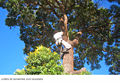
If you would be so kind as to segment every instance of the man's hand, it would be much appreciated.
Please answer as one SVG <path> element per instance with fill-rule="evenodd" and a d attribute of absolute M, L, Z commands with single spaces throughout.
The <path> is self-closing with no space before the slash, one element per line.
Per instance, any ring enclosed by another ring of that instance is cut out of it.
<path fill-rule="evenodd" d="M 76 33 L 82 35 L 82 32 L 80 31 Z"/>

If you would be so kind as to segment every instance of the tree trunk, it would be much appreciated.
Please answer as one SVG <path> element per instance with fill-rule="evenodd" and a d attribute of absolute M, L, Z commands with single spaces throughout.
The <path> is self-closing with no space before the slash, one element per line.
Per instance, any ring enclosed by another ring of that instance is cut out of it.
<path fill-rule="evenodd" d="M 68 73 L 73 72 L 73 67 L 74 69 L 73 64 L 73 49 L 72 47 L 69 51 L 69 53 L 64 54 L 63 59 L 63 63 L 64 73 Z M 64 14 L 62 18 L 60 20 L 61 24 L 61 28 L 64 33 L 63 35 L 63 39 L 67 42 L 71 41 L 69 39 L 68 33 L 67 26 L 68 19 L 66 14 Z"/>
<path fill-rule="evenodd" d="M 62 18 L 60 18 L 61 25 L 60 25 L 63 32 L 63 40 L 64 40 L 72 45 L 72 48 L 68 50 L 69 52 L 64 54 L 63 57 L 63 63 L 64 73 L 76 74 L 81 72 L 82 71 L 86 71 L 85 67 L 84 69 L 83 67 L 82 69 L 78 71 L 74 71 L 74 58 L 73 54 L 74 56 L 73 49 L 76 43 L 77 44 L 78 44 L 78 40 L 75 39 L 72 41 L 69 40 L 69 36 L 67 26 L 68 19 L 66 14 L 64 14 Z"/>
<path fill-rule="evenodd" d="M 69 50 L 69 53 L 64 54 L 63 59 L 63 63 L 64 73 L 70 73 L 74 71 L 74 67 L 73 64 L 74 66 L 73 62 L 74 64 L 73 59 L 74 61 L 73 56 L 73 48 Z"/>

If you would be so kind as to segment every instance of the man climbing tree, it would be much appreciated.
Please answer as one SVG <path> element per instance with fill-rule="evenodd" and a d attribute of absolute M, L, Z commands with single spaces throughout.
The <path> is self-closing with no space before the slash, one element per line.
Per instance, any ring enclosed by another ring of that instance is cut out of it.
<path fill-rule="evenodd" d="M 19 26 L 20 28 L 20 35 L 21 33 L 20 39 L 24 41 L 25 45 L 24 53 L 26 54 L 31 51 L 34 51 L 35 47 L 39 45 L 43 45 L 51 48 L 52 51 L 56 51 L 57 52 L 55 44 L 55 41 L 53 41 L 53 34 L 55 30 L 58 30 L 63 32 L 63 36 L 62 37 L 65 42 L 69 43 L 72 47 L 68 51 L 63 57 L 63 64 L 64 72 L 67 73 L 77 73 L 81 72 L 80 68 L 84 67 L 85 62 L 86 63 L 91 65 L 91 69 L 93 70 L 97 68 L 97 69 L 101 68 L 99 63 L 103 58 L 104 56 L 107 60 L 111 56 L 107 56 L 105 55 L 107 54 L 102 52 L 106 52 L 110 55 L 111 52 L 114 48 L 115 53 L 118 50 L 113 47 L 109 46 L 113 44 L 114 40 L 112 37 L 111 31 L 112 21 L 110 18 L 112 17 L 112 13 L 107 9 L 102 8 L 98 8 L 98 5 L 91 0 L 0 0 L 0 7 L 7 9 L 8 13 L 6 20 L 6 25 L 10 26 L 11 27 Z M 112 65 L 117 64 L 119 60 L 118 56 L 117 56 L 113 54 L 112 60 L 108 60 L 111 62 L 107 65 Z M 106 42 L 108 43 L 106 47 L 102 45 Z M 73 57 L 74 53 L 80 55 L 78 56 Z M 119 74 L 120 71 L 115 72 Z M 78 70 L 79 71 L 74 71 L 74 69 Z"/>
<path fill-rule="evenodd" d="M 56 32 L 54 35 L 54 37 L 56 44 L 60 49 L 60 57 L 61 57 L 66 53 L 68 53 L 68 50 L 71 49 L 72 46 L 70 46 L 72 45 L 67 42 L 63 40 L 62 35 L 63 37 L 63 32 Z M 64 45 L 64 50 L 63 48 Z"/>

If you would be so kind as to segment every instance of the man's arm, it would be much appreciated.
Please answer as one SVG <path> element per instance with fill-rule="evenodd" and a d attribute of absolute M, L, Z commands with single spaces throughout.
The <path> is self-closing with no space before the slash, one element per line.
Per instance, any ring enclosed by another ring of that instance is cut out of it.
<path fill-rule="evenodd" d="M 54 39 L 57 40 L 57 39 L 62 37 L 63 33 L 64 32 L 58 32 L 54 34 Z"/>

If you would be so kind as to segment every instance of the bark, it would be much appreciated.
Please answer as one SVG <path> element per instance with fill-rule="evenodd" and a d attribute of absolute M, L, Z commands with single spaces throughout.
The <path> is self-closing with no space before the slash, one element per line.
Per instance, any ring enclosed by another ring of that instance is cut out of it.
<path fill-rule="evenodd" d="M 69 53 L 64 54 L 63 59 L 63 63 L 64 73 L 69 73 L 74 71 L 74 67 L 73 64 L 74 66 L 73 62 L 74 64 L 73 59 L 73 49 L 72 47 L 69 51 Z"/>
<path fill-rule="evenodd" d="M 72 55 L 74 55 L 73 51 L 74 45 L 75 47 L 78 43 L 78 40 L 76 39 L 72 40 L 74 41 L 69 40 L 69 36 L 67 26 L 68 19 L 66 14 L 65 13 L 61 19 L 60 17 L 61 29 L 64 33 L 63 36 L 63 38 L 64 40 L 72 45 L 72 48 L 68 50 L 69 52 L 64 54 L 63 59 L 63 63 L 64 73 L 77 74 L 83 71 L 87 71 L 85 70 L 87 69 L 83 68 L 82 69 L 78 71 L 74 71 L 74 56 Z"/>
<path fill-rule="evenodd" d="M 63 59 L 63 65 L 64 71 L 65 73 L 69 73 L 72 72 L 74 67 L 73 66 L 73 49 L 72 47 L 69 51 L 69 53 L 64 54 Z M 61 28 L 61 29 L 64 33 L 63 34 L 63 39 L 68 42 L 70 41 L 69 38 L 68 34 L 67 25 L 68 19 L 66 14 L 64 14 L 63 17 L 60 18 Z"/>

